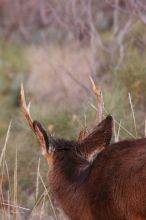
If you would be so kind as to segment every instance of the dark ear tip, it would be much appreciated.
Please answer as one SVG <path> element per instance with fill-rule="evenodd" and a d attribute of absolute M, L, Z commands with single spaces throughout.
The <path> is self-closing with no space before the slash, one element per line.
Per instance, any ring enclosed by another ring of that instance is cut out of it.
<path fill-rule="evenodd" d="M 111 128 L 113 125 L 113 117 L 110 115 L 108 115 L 105 119 L 106 125 L 110 126 Z"/>
<path fill-rule="evenodd" d="M 42 125 L 40 124 L 41 123 L 35 120 L 33 122 L 33 126 L 35 130 L 36 128 L 37 127 L 42 128 Z"/>
<path fill-rule="evenodd" d="M 106 120 L 111 121 L 113 121 L 113 117 L 110 115 L 109 114 L 106 118 Z"/>

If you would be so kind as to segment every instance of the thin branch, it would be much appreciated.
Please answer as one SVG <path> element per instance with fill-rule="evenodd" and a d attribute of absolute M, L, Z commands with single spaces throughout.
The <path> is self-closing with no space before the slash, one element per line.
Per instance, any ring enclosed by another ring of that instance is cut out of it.
<path fill-rule="evenodd" d="M 134 135 L 123 126 L 121 124 L 120 128 L 121 126 L 121 130 L 122 128 L 124 132 L 125 131 L 130 137 L 135 138 L 135 135 Z M 119 126 L 120 123 L 114 118 L 115 125 L 116 124 Z M 97 110 L 97 109 L 92 103 L 91 106 L 96 112 Z M 108 114 L 109 114 L 107 110 L 104 108 L 105 113 Z"/>
<path fill-rule="evenodd" d="M 64 68 L 64 73 L 69 76 L 72 80 L 82 88 L 83 88 L 86 93 L 89 94 L 90 92 L 90 91 L 86 85 L 85 85 L 76 78 L 74 77 L 72 73 L 68 70 L 66 69 L 61 65 L 61 66 L 59 67 Z"/>
<path fill-rule="evenodd" d="M 134 125 L 135 135 L 137 138 L 137 129 L 135 117 L 133 105 L 130 93 L 128 94 L 129 100 L 129 101 L 131 109 L 133 119 Z"/>
<path fill-rule="evenodd" d="M 118 127 L 118 131 L 115 139 L 115 142 L 118 142 L 119 140 L 120 133 L 121 125 L 121 119 Z"/>

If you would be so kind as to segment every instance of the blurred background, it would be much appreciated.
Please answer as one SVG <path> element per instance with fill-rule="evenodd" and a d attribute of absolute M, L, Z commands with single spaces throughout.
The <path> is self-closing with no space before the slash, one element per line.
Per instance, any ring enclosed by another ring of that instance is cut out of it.
<path fill-rule="evenodd" d="M 90 129 L 95 123 L 95 118 L 96 112 L 94 106 L 97 107 L 96 99 L 93 94 L 88 76 L 91 76 L 96 84 L 100 87 L 103 93 L 104 103 L 104 116 L 109 113 L 112 114 L 115 120 L 113 140 L 117 140 L 117 134 L 119 139 L 140 137 L 145 136 L 146 130 L 146 29 L 146 4 L 145 0 L 72 0 L 28 0 L 0 0 L 0 151 L 1 149 L 0 166 L 1 172 L 0 197 L 1 203 L 7 202 L 10 206 L 6 207 L 1 205 L 3 211 L 1 215 L 7 219 L 7 207 L 19 209 L 15 212 L 16 218 L 25 219 L 36 219 L 41 217 L 36 214 L 38 210 L 42 210 L 41 219 L 65 219 L 59 210 L 57 204 L 54 204 L 56 215 L 51 207 L 48 196 L 44 192 L 44 183 L 47 187 L 47 165 L 40 153 L 40 148 L 36 139 L 30 130 L 21 112 L 19 91 L 21 82 L 23 82 L 27 98 L 32 101 L 31 113 L 34 119 L 41 121 L 50 131 L 60 137 L 70 139 L 77 139 L 80 130 L 86 125 Z M 7 132 L 9 124 L 12 119 L 11 130 Z M 8 213 L 10 218 L 14 219 L 13 214 Z M 8 134 L 8 141 L 5 135 Z"/>

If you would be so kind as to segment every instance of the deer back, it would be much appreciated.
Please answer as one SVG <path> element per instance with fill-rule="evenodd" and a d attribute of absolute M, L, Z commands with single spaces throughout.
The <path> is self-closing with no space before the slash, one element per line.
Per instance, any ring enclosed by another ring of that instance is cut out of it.
<path fill-rule="evenodd" d="M 121 219 L 130 220 L 142 220 L 146 219 L 146 156 L 146 139 L 132 140 L 128 140 L 116 143 L 111 145 L 99 154 L 93 163 L 87 188 L 91 189 L 89 193 L 90 207 L 91 207 L 93 216 L 96 216 L 96 219 L 105 220 L 103 219 L 114 220 L 123 220 Z"/>

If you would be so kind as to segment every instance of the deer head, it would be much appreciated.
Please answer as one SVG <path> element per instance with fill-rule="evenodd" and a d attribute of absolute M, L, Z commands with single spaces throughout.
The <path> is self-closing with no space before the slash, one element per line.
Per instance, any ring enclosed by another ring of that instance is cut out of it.
<path fill-rule="evenodd" d="M 36 135 L 41 145 L 42 151 L 48 162 L 50 168 L 49 171 L 49 181 L 51 189 L 56 199 L 67 215 L 73 220 L 146 220 L 146 143 L 146 139 L 132 140 L 126 140 L 118 143 L 110 144 L 112 133 L 112 117 L 108 116 L 95 127 L 89 134 L 81 133 L 78 141 L 69 141 L 57 138 L 53 136 L 37 121 L 32 119 L 29 109 L 30 109 L 30 104 L 27 108 L 24 92 L 23 85 L 21 85 L 21 99 L 23 112 L 31 128 Z"/>
<path fill-rule="evenodd" d="M 107 148 L 110 143 L 111 138 L 112 134 L 112 117 L 108 116 L 100 123 L 88 134 L 85 135 L 77 141 L 70 141 L 56 138 L 52 135 L 42 126 L 40 122 L 32 119 L 30 112 L 30 103 L 27 107 L 26 103 L 23 85 L 21 85 L 21 97 L 22 109 L 26 119 L 27 119 L 28 123 L 32 130 L 36 135 L 40 143 L 42 150 L 43 154 L 47 160 L 49 165 L 49 181 L 53 192 L 56 196 L 57 200 L 60 201 L 61 205 L 67 214 L 70 216 L 73 210 L 72 205 L 68 206 L 66 200 L 62 201 L 62 194 L 65 188 L 67 188 L 69 183 L 74 184 L 80 184 L 86 179 L 89 172 L 91 168 L 92 163 L 98 153 L 104 150 L 103 149 Z M 73 189 L 68 192 L 68 196 L 70 197 L 70 192 L 73 198 L 72 191 Z M 84 193 L 81 197 L 81 201 L 84 201 Z M 79 215 L 77 210 L 73 212 L 75 212 L 77 216 L 81 216 Z M 87 213 L 85 214 L 88 216 L 91 214 Z M 86 213 L 88 209 L 87 207 Z"/>
<path fill-rule="evenodd" d="M 87 135 L 82 139 L 75 142 L 76 141 L 67 141 L 60 139 L 58 139 L 52 135 L 42 126 L 40 122 L 33 120 L 30 114 L 30 102 L 28 106 L 27 107 L 26 103 L 23 85 L 21 85 L 21 97 L 22 109 L 25 116 L 32 130 L 36 135 L 40 143 L 42 149 L 42 153 L 46 158 L 48 162 L 48 163 L 52 163 L 53 159 L 54 158 L 56 153 L 60 152 L 64 152 L 64 154 L 67 152 L 72 152 L 69 154 L 74 154 L 76 151 L 76 156 L 82 157 L 85 159 L 89 160 L 92 158 L 110 144 L 110 142 L 112 135 L 112 117 L 108 116 L 100 123 Z"/>

